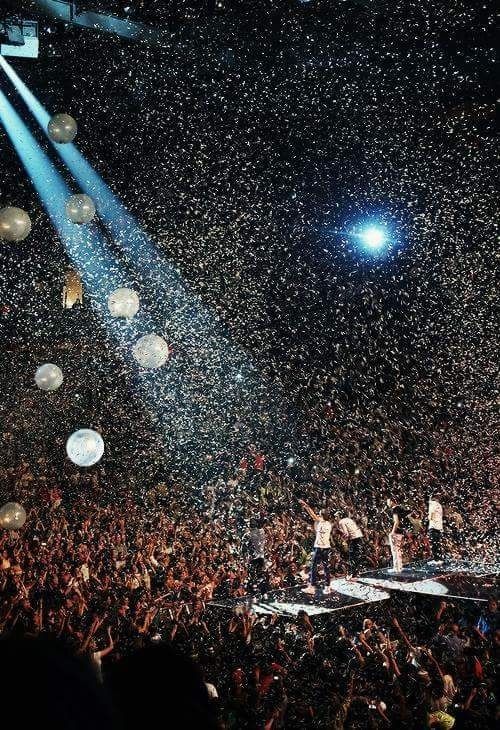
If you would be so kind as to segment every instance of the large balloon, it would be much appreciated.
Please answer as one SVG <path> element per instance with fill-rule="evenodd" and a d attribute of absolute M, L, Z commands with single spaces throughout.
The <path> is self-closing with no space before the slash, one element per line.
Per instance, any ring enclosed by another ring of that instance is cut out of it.
<path fill-rule="evenodd" d="M 14 531 L 20 529 L 24 524 L 26 520 L 26 512 L 22 505 L 15 502 L 8 502 L 0 508 L 0 527 L 5 529 Z"/>
<path fill-rule="evenodd" d="M 135 291 L 128 288 L 118 288 L 109 295 L 108 300 L 108 307 L 110 312 L 113 317 L 118 317 L 133 318 L 138 311 L 140 304 L 139 298 Z"/>
<path fill-rule="evenodd" d="M 66 451 L 70 460 L 78 466 L 87 467 L 94 465 L 100 460 L 104 452 L 104 442 L 100 434 L 90 429 L 80 429 L 72 434 L 67 441 L 66 446 Z"/>
<path fill-rule="evenodd" d="M 161 337 L 154 334 L 142 336 L 133 347 L 133 355 L 137 362 L 145 368 L 154 369 L 161 367 L 165 363 L 169 356 L 169 348 L 167 342 Z"/>
<path fill-rule="evenodd" d="M 63 113 L 57 113 L 49 120 L 47 131 L 51 140 L 58 143 L 68 143 L 73 141 L 77 133 L 77 123 L 74 118 L 67 114 Z"/>
<path fill-rule="evenodd" d="M 35 374 L 35 381 L 37 385 L 41 390 L 50 391 L 54 391 L 59 388 L 63 381 L 63 374 L 61 369 L 57 365 L 50 363 L 45 363 L 38 368 Z"/>
<path fill-rule="evenodd" d="M 22 209 L 15 207 L 6 207 L 0 210 L 0 238 L 9 241 L 21 241 L 27 237 L 31 230 L 31 221 L 29 215 Z"/>
<path fill-rule="evenodd" d="M 66 214 L 71 221 L 76 224 L 83 224 L 91 222 L 95 215 L 96 211 L 93 200 L 87 194 L 75 194 L 70 197 L 66 203 Z"/>

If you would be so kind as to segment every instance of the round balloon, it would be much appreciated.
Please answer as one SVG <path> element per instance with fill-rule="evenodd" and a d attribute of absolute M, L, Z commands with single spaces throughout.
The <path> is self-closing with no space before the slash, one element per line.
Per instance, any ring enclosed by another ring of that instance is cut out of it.
<path fill-rule="evenodd" d="M 23 506 L 15 502 L 8 502 L 0 508 L 0 527 L 5 529 L 14 531 L 20 529 L 24 524 L 26 520 L 26 513 Z"/>
<path fill-rule="evenodd" d="M 0 238 L 9 241 L 21 241 L 27 237 L 31 230 L 31 221 L 29 215 L 22 209 L 15 207 L 5 207 L 0 210 Z"/>
<path fill-rule="evenodd" d="M 57 365 L 50 363 L 45 363 L 38 368 L 35 374 L 35 381 L 37 385 L 41 390 L 50 391 L 55 391 L 60 387 L 63 381 L 63 374 L 61 369 Z"/>
<path fill-rule="evenodd" d="M 75 194 L 70 197 L 66 203 L 66 214 L 71 221 L 76 224 L 83 224 L 91 222 L 95 215 L 96 211 L 93 200 L 87 194 Z"/>
<path fill-rule="evenodd" d="M 154 334 L 142 336 L 133 347 L 133 355 L 135 359 L 143 368 L 154 369 L 161 367 L 167 360 L 169 356 L 169 348 L 167 342 L 161 337 Z"/>
<path fill-rule="evenodd" d="M 58 143 L 68 143 L 73 141 L 77 133 L 77 123 L 73 117 L 65 113 L 57 113 L 50 120 L 47 128 L 48 134 L 51 140 Z"/>
<path fill-rule="evenodd" d="M 108 307 L 110 312 L 113 317 L 133 318 L 138 311 L 140 304 L 139 298 L 135 291 L 128 288 L 118 288 L 109 295 L 108 300 Z"/>
<path fill-rule="evenodd" d="M 100 434 L 93 430 L 89 429 L 80 429 L 72 434 L 67 441 L 66 446 L 66 451 L 70 460 L 78 466 L 87 467 L 94 465 L 100 460 L 104 452 L 104 442 Z"/>

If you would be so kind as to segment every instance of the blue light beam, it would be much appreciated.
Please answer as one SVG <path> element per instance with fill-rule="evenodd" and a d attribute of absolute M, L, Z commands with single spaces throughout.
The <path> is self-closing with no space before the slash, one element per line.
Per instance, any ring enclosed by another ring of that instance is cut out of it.
<path fill-rule="evenodd" d="M 74 266 L 81 274 L 85 289 L 89 292 L 92 305 L 102 321 L 104 331 L 112 336 L 119 347 L 118 352 L 124 361 L 131 360 L 130 352 L 131 348 L 130 333 L 118 328 L 110 329 L 106 294 L 121 285 L 124 279 L 118 262 L 111 253 L 94 226 L 78 226 L 68 220 L 65 209 L 65 203 L 72 192 L 49 158 L 13 107 L 3 92 L 0 89 L 0 121 L 35 189 Z M 153 324 L 145 311 L 142 317 L 147 328 L 153 333 Z M 143 390 L 143 394 L 151 406 L 156 402 L 153 394 Z"/>
<path fill-rule="evenodd" d="M 200 366 L 207 367 L 207 357 L 211 367 L 216 367 L 225 379 L 232 380 L 240 369 L 249 369 L 249 356 L 233 344 L 225 332 L 219 319 L 203 306 L 199 297 L 188 289 L 178 272 L 161 256 L 152 240 L 80 152 L 74 144 L 59 144 L 51 141 L 47 131 L 50 115 L 6 60 L 0 57 L 0 64 L 46 136 L 83 191 L 94 200 L 99 216 L 120 248 L 129 265 L 139 276 L 142 282 L 141 300 L 148 300 L 151 316 L 158 315 L 159 320 L 169 314 L 167 322 L 169 333 L 174 342 L 183 342 Z"/>
<path fill-rule="evenodd" d="M 211 444 L 210 450 L 223 451 L 234 423 L 249 419 L 248 437 L 251 441 L 272 437 L 269 430 L 271 422 L 278 431 L 286 423 L 287 437 L 295 432 L 295 425 L 285 416 L 287 396 L 278 385 L 263 382 L 249 355 L 230 340 L 220 320 L 203 305 L 200 297 L 186 286 L 177 270 L 165 261 L 148 235 L 73 144 L 57 144 L 48 138 L 47 127 L 50 116 L 6 60 L 0 57 L 0 64 L 46 136 L 82 190 L 94 200 L 100 220 L 108 229 L 126 261 L 139 288 L 140 300 L 148 304 L 148 313 L 156 325 L 147 331 L 161 331 L 166 325 L 169 339 L 178 355 L 172 362 L 155 373 L 147 373 L 144 385 L 153 379 L 154 398 L 147 398 L 152 407 L 169 404 L 168 413 L 158 416 L 166 423 L 180 448 L 186 448 L 195 439 Z M 245 372 L 245 388 L 237 387 L 236 375 Z M 64 239 L 69 251 L 78 254 L 71 239 Z M 75 262 L 80 270 L 85 268 L 85 259 L 78 257 Z M 169 413 L 175 413 L 175 432 L 168 418 Z M 46 194 L 52 195 L 50 179 Z M 32 135 L 28 147 L 34 148 Z"/>
<path fill-rule="evenodd" d="M 75 266 L 80 272 L 86 288 L 94 298 L 93 303 L 99 308 L 101 303 L 103 288 L 114 281 L 117 287 L 120 281 L 117 264 L 105 249 L 105 244 L 99 242 L 99 255 L 89 255 L 89 251 L 95 248 L 96 236 L 91 227 L 76 226 L 66 217 L 65 204 L 72 192 L 62 177 L 2 91 L 0 91 L 0 120 L 45 209 Z"/>

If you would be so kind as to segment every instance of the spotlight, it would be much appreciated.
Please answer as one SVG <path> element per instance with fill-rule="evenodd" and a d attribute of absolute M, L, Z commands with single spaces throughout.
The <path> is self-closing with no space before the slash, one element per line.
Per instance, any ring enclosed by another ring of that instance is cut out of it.
<path fill-rule="evenodd" d="M 385 242 L 386 238 L 386 234 L 382 229 L 375 227 L 370 227 L 361 232 L 361 238 L 366 247 L 370 249 L 376 250 L 380 248 Z"/>

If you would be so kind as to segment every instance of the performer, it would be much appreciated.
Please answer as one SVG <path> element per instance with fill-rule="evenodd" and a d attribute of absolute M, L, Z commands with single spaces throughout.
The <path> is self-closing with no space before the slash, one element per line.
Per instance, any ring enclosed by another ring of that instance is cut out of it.
<path fill-rule="evenodd" d="M 329 565 L 330 557 L 330 538 L 333 526 L 326 509 L 322 509 L 319 514 L 315 513 L 307 503 L 303 500 L 298 500 L 314 522 L 315 533 L 315 537 L 313 554 L 308 585 L 303 591 L 312 594 L 316 593 L 318 567 L 321 562 L 327 583 L 325 590 L 326 594 L 330 592 L 330 569 Z"/>
<path fill-rule="evenodd" d="M 392 510 L 393 524 L 392 529 L 389 535 L 389 540 L 393 563 L 393 567 L 388 571 L 394 573 L 401 573 L 403 568 L 402 555 L 403 557 L 404 525 L 406 519 L 411 511 L 397 504 L 395 500 L 390 497 L 387 500 L 387 507 Z"/>
<path fill-rule="evenodd" d="M 439 500 L 439 496 L 435 493 L 429 497 L 428 520 L 428 531 L 431 548 L 432 559 L 428 561 L 428 564 L 439 565 L 443 565 L 441 542 L 443 530 L 443 508 Z"/>
<path fill-rule="evenodd" d="M 349 517 L 338 519 L 338 529 L 342 537 L 348 544 L 349 573 L 345 576 L 349 580 L 358 575 L 359 571 L 359 565 L 362 551 L 363 537 L 362 531 L 355 521 Z M 339 517 L 339 513 L 335 516 Z"/>
<path fill-rule="evenodd" d="M 252 518 L 250 522 L 250 531 L 248 535 L 248 546 L 250 554 L 250 562 L 248 574 L 249 583 L 249 587 L 252 591 L 261 590 L 264 582 L 265 566 L 265 556 L 266 536 L 262 520 L 258 519 Z"/>

